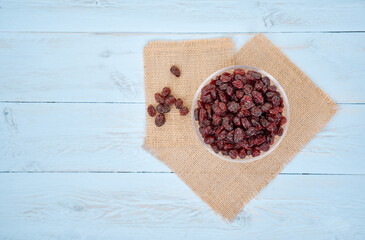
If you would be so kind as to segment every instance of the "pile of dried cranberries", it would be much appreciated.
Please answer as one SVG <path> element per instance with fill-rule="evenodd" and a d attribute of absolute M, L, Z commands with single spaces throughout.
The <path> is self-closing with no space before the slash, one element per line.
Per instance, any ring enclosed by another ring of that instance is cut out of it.
<path fill-rule="evenodd" d="M 282 98 L 275 85 L 270 85 L 270 80 L 267 76 L 262 77 L 260 73 L 253 71 L 246 72 L 242 69 L 235 69 L 232 74 L 227 72 L 218 76 L 207 85 L 202 88 L 200 98 L 197 102 L 198 108 L 194 110 L 194 117 L 199 123 L 199 130 L 203 138 L 205 143 L 211 145 L 212 149 L 217 153 L 221 152 L 222 155 L 229 155 L 233 160 L 238 157 L 242 159 L 249 155 L 255 157 L 260 155 L 261 151 L 268 151 L 274 142 L 276 135 L 282 136 L 283 132 L 282 126 L 287 122 L 286 117 L 282 116 L 284 106 Z"/>
<path fill-rule="evenodd" d="M 183 106 L 183 101 L 180 97 L 176 99 L 172 94 L 171 96 L 171 89 L 167 87 L 164 87 L 161 93 L 155 93 L 154 98 L 155 96 L 155 100 L 158 104 L 156 108 L 152 105 L 149 105 L 147 109 L 148 114 L 152 117 L 156 116 L 155 120 L 155 124 L 158 128 L 165 124 L 166 121 L 165 116 L 166 113 L 170 112 L 170 106 L 175 105 L 178 110 L 179 108 L 180 116 L 184 116 L 188 114 L 189 110 L 188 108 Z"/>

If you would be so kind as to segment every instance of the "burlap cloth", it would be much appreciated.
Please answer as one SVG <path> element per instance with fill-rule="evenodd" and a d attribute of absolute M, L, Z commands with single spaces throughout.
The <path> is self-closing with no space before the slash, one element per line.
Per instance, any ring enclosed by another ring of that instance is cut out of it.
<path fill-rule="evenodd" d="M 269 73 L 279 81 L 286 93 L 290 104 L 290 124 L 287 134 L 277 149 L 268 156 L 252 163 L 232 163 L 217 158 L 210 154 L 198 141 L 193 130 L 190 114 L 184 117 L 180 116 L 177 109 L 173 108 L 166 116 L 166 124 L 158 129 L 155 125 L 154 118 L 146 116 L 146 136 L 144 148 L 163 162 L 183 180 L 189 187 L 218 213 L 228 220 L 233 220 L 243 207 L 247 203 L 279 173 L 286 165 L 325 125 L 336 112 L 337 105 L 263 35 L 259 34 L 247 42 L 238 52 L 234 55 L 234 44 L 230 38 L 171 42 L 150 42 L 145 46 L 144 53 L 145 87 L 146 107 L 150 104 L 155 104 L 154 94 L 166 86 L 170 87 L 174 96 L 182 98 L 190 110 L 194 94 L 201 83 L 213 72 L 229 65 L 248 65 L 260 68 Z M 168 71 L 172 65 L 178 66 L 181 71 L 181 78 L 177 78 Z"/>

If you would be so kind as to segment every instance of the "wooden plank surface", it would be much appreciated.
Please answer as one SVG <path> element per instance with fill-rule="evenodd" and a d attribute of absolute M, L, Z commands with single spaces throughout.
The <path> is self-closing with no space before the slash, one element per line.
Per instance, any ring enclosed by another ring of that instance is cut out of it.
<path fill-rule="evenodd" d="M 158 171 L 170 171 L 167 167 L 142 149 L 145 133 L 145 104 L 94 104 L 83 103 L 75 104 L 57 103 L 53 104 L 39 103 L 17 104 L 2 103 L 0 109 L 3 113 L 0 126 L 0 171 Z M 361 104 L 355 105 L 342 104 L 340 110 L 329 123 L 297 156 L 282 172 L 287 173 L 320 173 L 343 174 L 365 174 L 365 164 L 363 150 L 365 139 L 365 105 Z"/>
<path fill-rule="evenodd" d="M 238 50 L 253 34 L 119 34 L 60 34 L 0 33 L 0 69 L 0 101 L 50 101 L 73 102 L 144 102 L 143 67 L 143 47 L 148 41 L 159 40 L 196 39 L 222 37 L 232 37 Z M 365 75 L 365 60 L 364 56 L 365 42 L 365 34 L 361 33 L 333 34 L 266 34 L 272 41 L 320 87 L 337 102 L 356 103 L 365 103 L 365 81 L 359 81 L 359 77 Z"/>
<path fill-rule="evenodd" d="M 252 1 L 248 0 L 210 1 L 206 0 L 190 1 L 173 0 L 153 1 L 96 0 L 92 1 L 84 0 L 56 0 L 52 1 L 42 0 L 27 1 L 23 0 L 1 0 L 0 31 L 90 32 L 276 32 L 317 31 L 365 31 L 364 18 L 365 2 L 356 0 L 341 1 L 343 0 L 324 1 L 306 0 L 284 1 L 277 0 L 271 1 Z"/>
<path fill-rule="evenodd" d="M 279 176 L 254 199 L 244 209 L 232 223 L 228 224 L 218 216 L 173 174 L 72 174 L 0 174 L 0 239 L 167 239 L 295 239 L 337 239 L 362 240 L 365 233 L 365 223 L 363 219 L 365 212 L 365 196 L 363 190 L 365 176 Z"/>
<path fill-rule="evenodd" d="M 365 1 L 351 0 L 317 1 L 311 0 L 275 1 L 214 1 L 210 0 L 188 1 L 58 0 L 0 0 L 0 225 L 0 239 L 232 239 L 364 239 L 365 230 L 365 163 L 364 158 L 365 102 L 364 59 L 365 39 Z M 233 222 L 228 224 L 218 216 L 162 163 L 141 149 L 145 132 L 145 119 L 142 50 L 147 41 L 233 37 L 237 49 L 257 32 L 263 32 L 275 44 L 319 86 L 340 104 L 341 109 L 329 123 L 265 189 L 246 206 Z"/>

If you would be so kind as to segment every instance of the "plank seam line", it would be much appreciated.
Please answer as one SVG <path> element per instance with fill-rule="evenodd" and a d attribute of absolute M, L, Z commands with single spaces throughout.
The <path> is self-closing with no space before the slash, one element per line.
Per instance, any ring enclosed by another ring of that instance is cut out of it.
<path fill-rule="evenodd" d="M 240 32 L 112 32 L 114 31 L 106 32 L 74 32 L 68 31 L 70 32 L 54 31 L 12 31 L 0 30 L 0 33 L 18 33 L 41 34 L 110 34 L 133 35 L 192 35 L 196 34 L 200 35 L 221 34 L 256 34 L 260 33 L 267 34 L 302 34 L 300 33 L 309 34 L 325 34 L 342 33 L 346 34 L 357 33 L 365 33 L 365 30 L 352 30 L 322 31 L 272 31 L 274 32 L 266 31 L 262 31 L 258 32 L 254 31 Z"/>
<path fill-rule="evenodd" d="M 90 101 L 86 102 L 80 101 L 9 101 L 5 100 L 7 101 L 0 101 L 0 103 L 10 103 L 19 104 L 17 103 L 24 104 L 145 104 L 145 102 L 129 102 L 101 101 Z M 336 102 L 337 104 L 344 105 L 361 105 L 365 104 L 365 102 L 352 102 L 348 103 Z"/>
<path fill-rule="evenodd" d="M 89 173 L 94 174 L 175 174 L 174 172 L 170 171 L 0 171 L 0 174 L 25 174 L 23 173 L 29 174 L 60 173 L 70 173 L 72 174 L 77 173 L 81 173 L 85 174 Z M 365 174 L 361 174 L 337 173 L 279 173 L 279 175 L 287 175 L 291 176 L 298 175 L 311 176 L 309 175 L 328 176 L 334 175 L 339 176 L 365 176 Z"/>

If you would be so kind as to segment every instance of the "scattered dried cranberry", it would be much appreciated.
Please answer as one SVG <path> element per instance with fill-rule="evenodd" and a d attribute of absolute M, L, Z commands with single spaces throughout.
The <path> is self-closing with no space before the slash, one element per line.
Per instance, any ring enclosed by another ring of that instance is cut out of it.
<path fill-rule="evenodd" d="M 181 116 L 183 116 L 187 115 L 189 111 L 187 107 L 182 107 L 179 111 Z"/>
<path fill-rule="evenodd" d="M 161 93 L 161 95 L 165 98 L 171 94 L 171 89 L 167 87 L 164 87 Z"/>
<path fill-rule="evenodd" d="M 149 105 L 147 109 L 147 111 L 149 115 L 149 116 L 154 117 L 156 114 L 156 110 L 153 105 Z"/>
<path fill-rule="evenodd" d="M 155 120 L 155 125 L 158 127 L 160 127 L 165 124 L 166 121 L 165 118 L 164 114 L 159 113 L 156 117 Z"/>
<path fill-rule="evenodd" d="M 156 108 L 157 112 L 162 113 L 167 113 L 171 110 L 170 109 L 169 105 L 165 104 L 158 104 Z"/>
<path fill-rule="evenodd" d="M 171 106 L 171 105 L 175 104 L 176 100 L 176 98 L 174 96 L 170 96 L 166 98 L 165 102 L 166 104 Z"/>
<path fill-rule="evenodd" d="M 155 95 L 155 101 L 158 103 L 163 104 L 165 100 L 163 96 L 159 93 L 155 93 L 154 97 Z"/>
<path fill-rule="evenodd" d="M 179 98 L 178 98 L 175 103 L 177 109 L 181 109 L 183 106 L 183 100 Z"/>
<path fill-rule="evenodd" d="M 170 72 L 177 77 L 180 77 L 180 72 L 179 68 L 173 65 L 170 69 Z"/>
<path fill-rule="evenodd" d="M 231 73 L 226 72 L 212 80 L 211 82 L 202 88 L 200 98 L 197 102 L 198 108 L 194 110 L 194 119 L 199 122 L 199 130 L 206 144 L 210 144 L 214 152 L 224 155 L 229 155 L 233 160 L 238 157 L 242 159 L 251 155 L 254 157 L 258 156 L 263 152 L 268 151 L 275 140 L 275 136 L 282 136 L 284 131 L 282 126 L 288 121 L 283 114 L 283 100 L 275 85 L 270 85 L 270 79 L 254 71 L 248 71 L 246 72 L 242 69 L 236 69 Z M 181 108 L 183 104 L 178 104 L 179 98 L 175 104 Z M 165 104 L 169 104 L 169 98 L 165 98 Z"/>
<path fill-rule="evenodd" d="M 149 105 L 147 109 L 148 114 L 152 117 L 156 115 L 156 110 L 159 114 L 155 117 L 155 124 L 159 127 L 161 126 L 166 122 L 164 114 L 170 112 L 170 106 L 175 104 L 176 108 L 180 109 L 180 115 L 184 116 L 188 114 L 190 110 L 186 107 L 183 107 L 183 101 L 179 97 L 176 101 L 175 97 L 171 95 L 171 89 L 167 87 L 164 87 L 161 93 L 155 93 L 154 97 L 156 102 L 159 103 L 155 109 L 152 105 Z M 204 119 L 200 122 L 200 126 L 206 127 L 212 124 L 210 119 Z M 208 117 L 211 118 L 212 110 L 211 105 L 207 104 L 205 106 L 208 111 Z M 194 109 L 194 116 L 195 120 L 199 121 L 199 109 Z M 204 107 L 203 102 L 198 102 L 199 107 Z M 215 84 L 210 86 L 215 89 Z"/>

